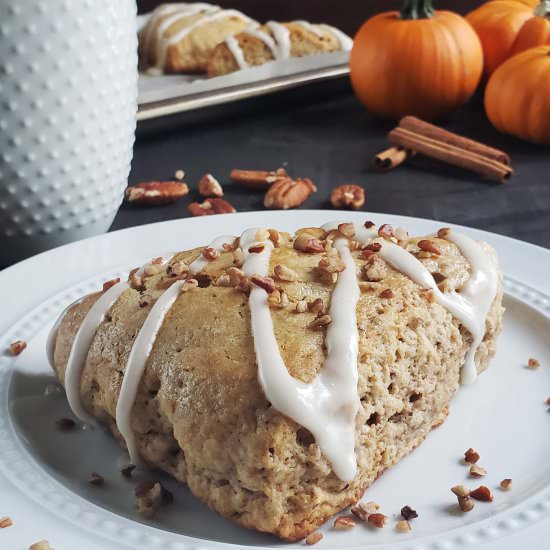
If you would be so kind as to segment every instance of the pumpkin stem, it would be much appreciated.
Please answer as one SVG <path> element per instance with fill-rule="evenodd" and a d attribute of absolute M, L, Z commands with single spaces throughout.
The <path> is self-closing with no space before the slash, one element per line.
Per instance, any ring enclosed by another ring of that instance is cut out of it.
<path fill-rule="evenodd" d="M 435 14 L 432 4 L 432 0 L 404 0 L 400 14 L 400 18 L 406 20 L 410 20 L 431 18 Z"/>
<path fill-rule="evenodd" d="M 536 16 L 545 17 L 550 19 L 550 0 L 541 0 L 540 4 L 535 8 L 535 14 Z"/>

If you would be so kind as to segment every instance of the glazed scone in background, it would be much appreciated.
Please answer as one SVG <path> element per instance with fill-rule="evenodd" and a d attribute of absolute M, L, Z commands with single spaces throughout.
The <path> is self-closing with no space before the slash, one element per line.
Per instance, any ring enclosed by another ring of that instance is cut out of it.
<path fill-rule="evenodd" d="M 309 432 L 270 407 L 259 384 L 250 323 L 247 294 L 237 289 L 215 286 L 215 281 L 233 265 L 233 252 L 226 252 L 208 264 L 199 279 L 200 287 L 180 295 L 165 319 L 147 363 L 133 410 L 132 423 L 142 457 L 152 466 L 161 468 L 187 484 L 195 495 L 224 516 L 244 526 L 273 533 L 288 541 L 305 537 L 335 513 L 358 500 L 369 485 L 389 467 L 422 442 L 432 428 L 444 422 L 452 396 L 459 386 L 460 371 L 472 336 L 422 288 L 381 260 L 363 276 L 367 262 L 354 251 L 361 294 L 356 312 L 359 331 L 359 392 L 362 406 L 356 420 L 357 478 L 346 484 L 336 476 Z M 333 285 L 325 283 L 317 267 L 322 255 L 299 252 L 293 246 L 291 237 L 284 235 L 280 246 L 274 249 L 270 261 L 270 276 L 277 264 L 292 268 L 299 278 L 293 282 L 276 281 L 277 287 L 287 293 L 290 305 L 270 307 L 277 340 L 289 373 L 309 383 L 323 365 L 325 330 L 308 327 L 317 314 L 295 312 L 297 300 L 321 298 L 328 309 Z M 117 433 L 114 418 L 125 365 L 132 343 L 151 306 L 139 307 L 144 294 L 155 298 L 162 292 L 155 287 L 167 277 L 165 273 L 147 278 L 145 291 L 126 290 L 97 331 L 86 361 L 81 386 L 81 402 L 89 412 Z M 469 276 L 470 265 L 450 241 L 432 238 L 442 252 L 438 257 L 418 249 L 416 238 L 400 243 L 422 261 L 429 271 L 446 277 L 439 285 L 442 292 L 461 288 Z M 70 309 L 60 324 L 55 345 L 55 370 L 62 383 L 71 343 L 84 315 L 101 293 L 97 293 Z M 502 327 L 501 284 L 486 321 L 486 333 L 475 358 L 483 370 L 495 352 L 495 340 Z M 190 263 L 203 249 L 182 252 L 176 257 Z M 388 288 L 394 294 L 387 299 L 379 295 Z M 492 258 L 497 261 L 493 250 L 483 245 Z"/>
<path fill-rule="evenodd" d="M 170 18 L 174 19 L 174 14 L 169 11 L 163 12 L 171 5 L 161 5 L 152 14 L 147 24 L 140 30 L 139 37 L 140 65 L 143 70 L 154 67 L 167 74 L 188 73 L 200 73 L 206 71 L 208 61 L 215 47 L 227 37 L 239 32 L 255 22 L 242 14 L 233 10 L 226 10 L 209 13 L 205 11 L 194 13 L 185 11 L 185 7 L 191 4 L 180 4 L 183 8 L 179 17 L 161 33 L 161 25 Z M 171 39 L 186 29 L 190 30 L 182 38 L 164 48 Z M 163 51 L 164 59 L 160 58 Z M 215 5 L 209 8 L 214 9 Z"/>

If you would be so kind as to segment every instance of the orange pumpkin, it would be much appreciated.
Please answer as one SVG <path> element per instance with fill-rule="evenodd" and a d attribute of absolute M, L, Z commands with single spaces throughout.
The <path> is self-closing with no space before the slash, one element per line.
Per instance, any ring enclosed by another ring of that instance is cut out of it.
<path fill-rule="evenodd" d="M 406 115 L 413 115 L 430 120 L 446 117 L 468 100 L 476 89 L 481 77 L 483 60 L 481 44 L 472 27 L 460 15 L 447 11 L 434 11 L 431 0 L 405 0 L 401 12 L 389 12 L 380 14 L 368 20 L 357 33 L 350 58 L 351 81 L 356 94 L 366 107 L 375 114 L 396 119 Z"/>
<path fill-rule="evenodd" d="M 515 40 L 510 53 L 510 57 L 533 47 L 541 45 L 550 45 L 550 0 L 543 0 L 535 9 L 535 16 L 528 20 L 521 28 Z"/>
<path fill-rule="evenodd" d="M 490 76 L 498 66 L 511 56 L 531 47 L 550 43 L 550 21 L 546 18 L 550 13 L 550 5 L 548 0 L 491 0 L 468 14 L 466 18 L 475 29 L 482 43 L 485 63 L 484 72 L 486 76 Z"/>
<path fill-rule="evenodd" d="M 515 56 L 503 63 L 494 73 L 489 80 L 485 94 L 485 107 L 488 118 L 495 127 L 501 131 L 536 143 L 550 145 L 550 94 L 546 92 L 550 87 L 550 46 L 540 46 L 526 51 Z"/>

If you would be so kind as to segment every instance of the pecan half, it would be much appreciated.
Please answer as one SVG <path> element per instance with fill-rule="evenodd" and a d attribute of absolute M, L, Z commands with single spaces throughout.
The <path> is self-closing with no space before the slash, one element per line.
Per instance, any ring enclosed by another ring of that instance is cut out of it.
<path fill-rule="evenodd" d="M 282 168 L 280 168 L 275 171 L 251 170 L 233 169 L 230 174 L 230 177 L 233 182 L 255 189 L 263 190 L 267 189 L 275 182 L 279 179 L 282 178 L 288 177 L 286 170 Z"/>
<path fill-rule="evenodd" d="M 188 212 L 193 216 L 202 216 L 220 214 L 235 213 L 236 211 L 234 207 L 226 200 L 219 198 L 210 198 L 200 203 L 192 203 L 188 205 Z"/>
<path fill-rule="evenodd" d="M 125 197 L 128 202 L 136 205 L 145 206 L 153 206 L 172 203 L 189 193 L 189 189 L 186 183 L 174 181 L 153 181 L 136 184 L 138 185 L 128 187 L 125 192 Z"/>
<path fill-rule="evenodd" d="M 272 209 L 286 209 L 295 208 L 302 205 L 311 194 L 317 191 L 316 187 L 310 179 L 306 178 L 302 178 L 292 179 L 287 177 L 276 180 L 267 191 L 264 200 L 264 207 Z"/>
<path fill-rule="evenodd" d="M 221 185 L 217 179 L 211 174 L 207 172 L 201 179 L 198 184 L 198 190 L 201 195 L 205 197 L 222 197 L 224 194 L 223 189 Z"/>
<path fill-rule="evenodd" d="M 336 208 L 346 208 L 359 209 L 365 204 L 365 192 L 363 188 L 355 184 L 344 184 L 337 187 L 332 191 L 330 199 L 331 204 Z"/>

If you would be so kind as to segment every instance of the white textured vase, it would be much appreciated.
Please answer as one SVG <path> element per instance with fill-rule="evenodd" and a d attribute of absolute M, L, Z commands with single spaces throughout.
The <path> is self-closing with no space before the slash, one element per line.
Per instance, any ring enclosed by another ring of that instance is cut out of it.
<path fill-rule="evenodd" d="M 135 0 L 0 0 L 0 267 L 51 247 L 104 232 L 108 229 L 121 202 L 129 171 L 134 140 L 137 103 L 137 49 Z"/>

